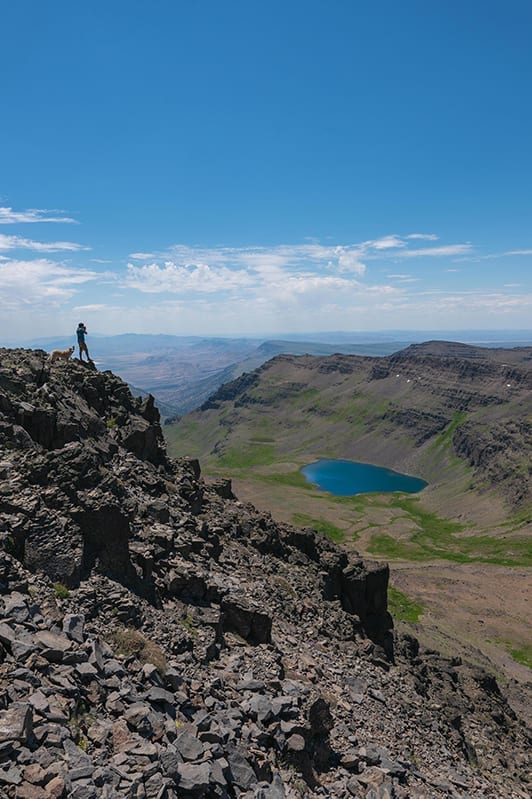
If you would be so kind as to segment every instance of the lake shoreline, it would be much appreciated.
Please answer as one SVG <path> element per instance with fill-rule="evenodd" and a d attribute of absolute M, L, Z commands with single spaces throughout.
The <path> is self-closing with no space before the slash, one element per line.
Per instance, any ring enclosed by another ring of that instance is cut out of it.
<path fill-rule="evenodd" d="M 390 469 L 372 464 L 341 459 L 321 458 L 301 468 L 300 471 L 311 485 L 336 496 L 355 496 L 368 493 L 384 493 L 399 492 L 417 494 L 429 485 L 426 481 L 420 478 Z"/>

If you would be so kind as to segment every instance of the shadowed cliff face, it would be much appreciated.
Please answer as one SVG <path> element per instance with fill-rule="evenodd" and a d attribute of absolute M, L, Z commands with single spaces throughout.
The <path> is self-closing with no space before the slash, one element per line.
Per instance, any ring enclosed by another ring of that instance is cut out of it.
<path fill-rule="evenodd" d="M 345 553 L 316 531 L 282 524 L 233 497 L 230 480 L 204 483 L 197 460 L 170 460 L 164 451 L 157 410 L 150 399 L 137 401 L 114 374 L 96 372 L 74 361 L 47 367 L 44 351 L 0 350 L 0 692 L 0 792 L 9 797 L 117 797 L 175 799 L 287 799 L 304 796 L 420 798 L 430 795 L 514 797 L 522 784 L 526 744 L 523 729 L 490 676 L 459 661 L 421 650 L 415 638 L 394 636 L 387 608 L 388 566 Z"/>

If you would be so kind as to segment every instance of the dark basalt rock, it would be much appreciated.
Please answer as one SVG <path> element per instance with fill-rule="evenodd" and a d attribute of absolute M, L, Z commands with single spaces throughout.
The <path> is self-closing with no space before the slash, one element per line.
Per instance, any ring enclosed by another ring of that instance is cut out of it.
<path fill-rule="evenodd" d="M 74 362 L 48 366 L 44 352 L 0 350 L 0 795 L 9 799 L 93 798 L 170 799 L 287 799 L 298 796 L 372 796 L 420 799 L 436 792 L 472 798 L 524 796 L 527 735 L 491 674 L 422 649 L 414 637 L 392 636 L 392 621 L 387 610 L 388 566 L 345 553 L 316 531 L 281 524 L 234 497 L 229 481 L 204 484 L 197 460 L 168 460 L 161 440 L 158 413 L 151 399 L 135 400 L 120 379 Z"/>
<path fill-rule="evenodd" d="M 387 412 L 384 417 L 395 424 L 407 428 L 415 438 L 415 442 L 416 446 L 421 446 L 424 442 L 440 432 L 451 423 L 452 419 L 440 413 L 431 413 L 411 408 L 408 409 L 396 408 L 392 406 Z"/>
<path fill-rule="evenodd" d="M 235 632 L 251 644 L 270 643 L 271 637 L 272 619 L 265 611 L 254 607 L 246 600 L 241 597 L 229 596 L 222 599 L 221 608 L 223 613 L 222 622 L 224 631 Z"/>
<path fill-rule="evenodd" d="M 258 375 L 253 372 L 245 373 L 235 380 L 220 387 L 201 407 L 202 410 L 207 410 L 210 408 L 217 408 L 221 402 L 235 398 L 252 388 L 258 381 Z"/>

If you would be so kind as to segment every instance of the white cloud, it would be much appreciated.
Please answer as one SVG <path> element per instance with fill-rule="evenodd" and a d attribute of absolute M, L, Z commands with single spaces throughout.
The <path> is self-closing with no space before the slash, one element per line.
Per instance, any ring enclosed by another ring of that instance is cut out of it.
<path fill-rule="evenodd" d="M 25 308 L 35 304 L 57 305 L 66 301 L 76 294 L 80 286 L 99 277 L 98 273 L 82 269 L 77 269 L 46 259 L 38 259 L 30 261 L 11 260 L 0 263 L 0 305 L 5 309 Z"/>
<path fill-rule="evenodd" d="M 428 234 L 414 233 L 406 236 L 407 239 L 411 239 L 426 240 L 435 241 L 440 238 L 435 234 Z"/>
<path fill-rule="evenodd" d="M 95 303 L 96 304 L 77 305 L 73 306 L 72 310 L 78 312 L 119 312 L 124 309 L 117 306 L 112 306 L 100 303 L 101 304 Z"/>
<path fill-rule="evenodd" d="M 360 261 L 360 251 L 356 249 L 350 249 L 338 247 L 334 252 L 338 259 L 338 268 L 340 272 L 351 272 L 360 276 L 364 275 L 366 270 L 366 265 Z"/>
<path fill-rule="evenodd" d="M 447 245 L 436 247 L 429 247 L 425 248 L 404 250 L 396 254 L 396 257 L 406 258 L 413 257 L 450 257 L 470 253 L 474 250 L 472 244 L 468 243 L 463 244 Z"/>
<path fill-rule="evenodd" d="M 42 209 L 29 209 L 22 211 L 15 211 L 10 207 L 0 207 L 0 224 L 38 223 L 40 222 L 57 223 L 78 223 L 75 219 L 63 216 L 53 216 L 59 212 Z"/>
<path fill-rule="evenodd" d="M 279 301 L 287 301 L 304 298 L 307 299 L 314 296 L 318 300 L 323 299 L 324 295 L 352 290 L 360 284 L 340 277 L 311 275 L 302 275 L 298 276 L 292 276 L 285 280 L 273 284 L 268 287 L 267 299 Z"/>
<path fill-rule="evenodd" d="M 376 240 L 366 242 L 365 245 L 377 250 L 384 250 L 389 249 L 404 248 L 406 245 L 405 241 L 400 237 L 396 235 L 388 235 Z"/>
<path fill-rule="evenodd" d="M 527 308 L 532 306 L 532 295 L 516 295 L 499 293 L 465 292 L 466 293 L 446 296 L 441 298 L 439 301 L 448 306 L 455 308 L 461 307 L 472 312 L 478 310 L 484 310 L 495 313 L 507 313 L 518 308 Z"/>
<path fill-rule="evenodd" d="M 494 260 L 507 257 L 522 256 L 527 256 L 532 255 L 532 249 L 520 249 L 516 250 L 513 250 L 496 253 L 479 254 L 475 254 L 471 257 L 467 257 L 456 259 L 459 261 L 471 261 Z"/>
<path fill-rule="evenodd" d="M 377 260 L 414 257 L 452 257 L 474 251 L 470 243 L 409 249 L 409 239 L 436 240 L 435 234 L 414 233 L 404 237 L 393 234 L 376 239 L 348 245 L 322 245 L 313 240 L 294 245 L 287 244 L 268 247 L 195 247 L 177 244 L 162 252 L 137 252 L 130 255 L 133 261 L 150 261 L 149 270 L 135 273 L 136 265 L 129 263 L 127 285 L 142 291 L 175 291 L 185 289 L 193 282 L 199 283 L 201 275 L 206 278 L 208 268 L 215 290 L 220 269 L 227 269 L 229 284 L 246 282 L 241 274 L 239 278 L 235 278 L 235 273 L 243 272 L 249 276 L 250 282 L 259 281 L 270 283 L 276 280 L 284 280 L 291 275 L 334 273 L 341 275 L 365 276 L 367 271 L 366 260 Z M 207 287 L 196 285 L 197 290 L 210 291 Z M 161 260 L 168 265 L 163 268 L 160 264 Z M 182 273 L 179 269 L 189 270 Z"/>
<path fill-rule="evenodd" d="M 0 234 L 0 250 L 4 251 L 22 249 L 28 249 L 37 252 L 49 253 L 63 251 L 69 251 L 76 252 L 90 249 L 90 248 L 76 243 L 63 241 L 55 242 L 40 242 L 14 235 L 8 235 Z"/>
<path fill-rule="evenodd" d="M 155 254 L 151 253 L 135 252 L 137 253 L 130 253 L 128 257 L 135 260 L 149 260 L 153 259 L 157 257 Z"/>
<path fill-rule="evenodd" d="M 209 267 L 211 279 L 216 280 L 218 274 L 225 275 L 230 284 L 235 281 L 235 273 L 244 273 L 248 275 L 251 282 L 258 280 L 271 281 L 285 278 L 289 275 L 313 272 L 321 272 L 324 268 L 336 270 L 340 273 L 347 272 L 363 275 L 367 267 L 360 261 L 360 246 L 325 246 L 313 243 L 306 243 L 299 245 L 280 245 L 272 247 L 216 247 L 208 248 L 174 245 L 167 251 L 155 254 L 135 253 L 134 260 L 153 260 L 150 265 L 151 280 L 146 282 L 147 286 L 156 284 L 155 274 L 161 276 L 161 268 L 157 262 L 162 260 L 178 269 L 188 270 L 192 273 L 199 268 Z M 174 288 L 179 284 L 175 279 L 176 274 L 167 269 L 167 277 Z M 143 268 L 129 263 L 130 276 L 127 283 L 131 286 L 131 275 L 135 274 L 137 279 L 141 273 L 135 273 L 131 270 Z M 184 279 L 185 286 L 190 283 L 191 276 L 180 272 L 179 277 Z M 167 280 L 160 280 L 161 285 L 168 284 Z M 136 288 L 142 289 L 138 279 Z M 237 281 L 244 282 L 242 274 Z M 218 271 L 226 268 L 227 274 Z M 149 273 L 145 270 L 142 274 L 146 277 Z"/>
<path fill-rule="evenodd" d="M 199 310 L 207 296 L 216 296 L 216 318 L 224 306 L 229 316 L 239 307 L 240 313 L 265 315 L 267 306 L 274 312 L 294 319 L 306 314 L 324 313 L 324 307 L 337 309 L 330 316 L 333 327 L 336 311 L 361 306 L 380 312 L 392 307 L 396 310 L 408 303 L 407 287 L 420 279 L 417 275 L 398 271 L 387 275 L 394 285 L 383 285 L 379 282 L 368 282 L 365 259 L 387 261 L 391 259 L 423 256 L 444 258 L 471 251 L 473 246 L 468 243 L 409 249 L 407 237 L 392 235 L 349 245 L 323 245 L 315 241 L 266 247 L 194 247 L 178 244 L 155 256 L 150 263 L 129 263 L 122 287 L 143 294 L 173 295 Z M 432 234 L 409 234 L 411 238 L 436 239 Z M 148 253 L 135 253 L 136 261 L 147 258 Z"/>
<path fill-rule="evenodd" d="M 418 282 L 420 279 L 407 274 L 389 274 L 386 276 L 390 279 L 394 279 L 399 280 L 403 283 L 407 283 Z"/>
<path fill-rule="evenodd" d="M 185 295 L 191 293 L 212 293 L 245 288 L 253 282 L 249 274 L 243 270 L 231 270 L 225 267 L 211 268 L 208 264 L 200 263 L 183 266 L 167 261 L 162 267 L 155 263 L 144 266 L 139 266 L 128 264 L 125 280 L 126 287 L 133 288 L 146 293 L 176 293 Z"/>

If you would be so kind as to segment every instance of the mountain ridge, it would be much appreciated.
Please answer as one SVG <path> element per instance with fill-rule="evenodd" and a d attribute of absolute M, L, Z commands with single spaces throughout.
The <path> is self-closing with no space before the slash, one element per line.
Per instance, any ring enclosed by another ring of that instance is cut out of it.
<path fill-rule="evenodd" d="M 295 799 L 302 796 L 405 797 L 443 796 L 502 797 L 525 795 L 526 730 L 490 675 L 476 667 L 423 650 L 412 635 L 394 632 L 386 604 L 388 567 L 342 551 L 314 530 L 281 524 L 234 497 L 229 480 L 204 481 L 197 461 L 168 459 L 154 401 L 134 399 L 121 379 L 75 362 L 48 366 L 44 351 L 0 350 L 1 539 L 0 558 L 0 789 L 6 797 L 140 798 Z"/>
<path fill-rule="evenodd" d="M 360 460 L 416 474 L 430 482 L 433 496 L 444 484 L 450 455 L 458 458 L 465 469 L 471 469 L 472 489 L 481 493 L 487 486 L 514 509 L 527 505 L 531 497 L 530 469 L 525 468 L 532 448 L 530 392 L 532 388 L 531 347 L 495 351 L 456 343 L 430 342 L 413 345 L 390 356 L 374 357 L 339 354 L 326 357 L 279 355 L 257 369 L 218 389 L 197 412 L 186 417 L 174 430 L 180 441 L 176 446 L 213 461 L 246 442 L 238 440 L 237 431 L 267 425 L 266 413 L 276 414 L 276 430 L 269 437 L 281 461 L 298 452 L 300 459 L 327 456 Z M 187 427 L 202 419 L 198 435 L 187 435 Z M 172 429 L 164 429 L 172 447 Z"/>
<path fill-rule="evenodd" d="M 128 333 L 112 336 L 90 334 L 89 339 L 89 350 L 99 369 L 110 369 L 128 382 L 134 392 L 137 385 L 144 394 L 153 393 L 164 417 L 170 418 L 196 409 L 222 384 L 247 371 L 253 370 L 270 358 L 280 353 L 325 355 L 337 352 L 373 355 L 389 355 L 410 344 L 422 340 L 420 331 L 391 331 L 368 333 L 317 333 L 301 335 L 286 335 L 280 338 L 176 336 L 165 334 L 146 334 Z M 501 346 L 500 342 L 506 336 L 516 342 L 531 341 L 530 331 L 475 331 L 462 331 L 461 340 L 468 341 L 484 338 L 492 347 Z M 44 349 L 64 349 L 75 342 L 74 336 L 58 336 L 21 343 L 21 345 Z"/>

